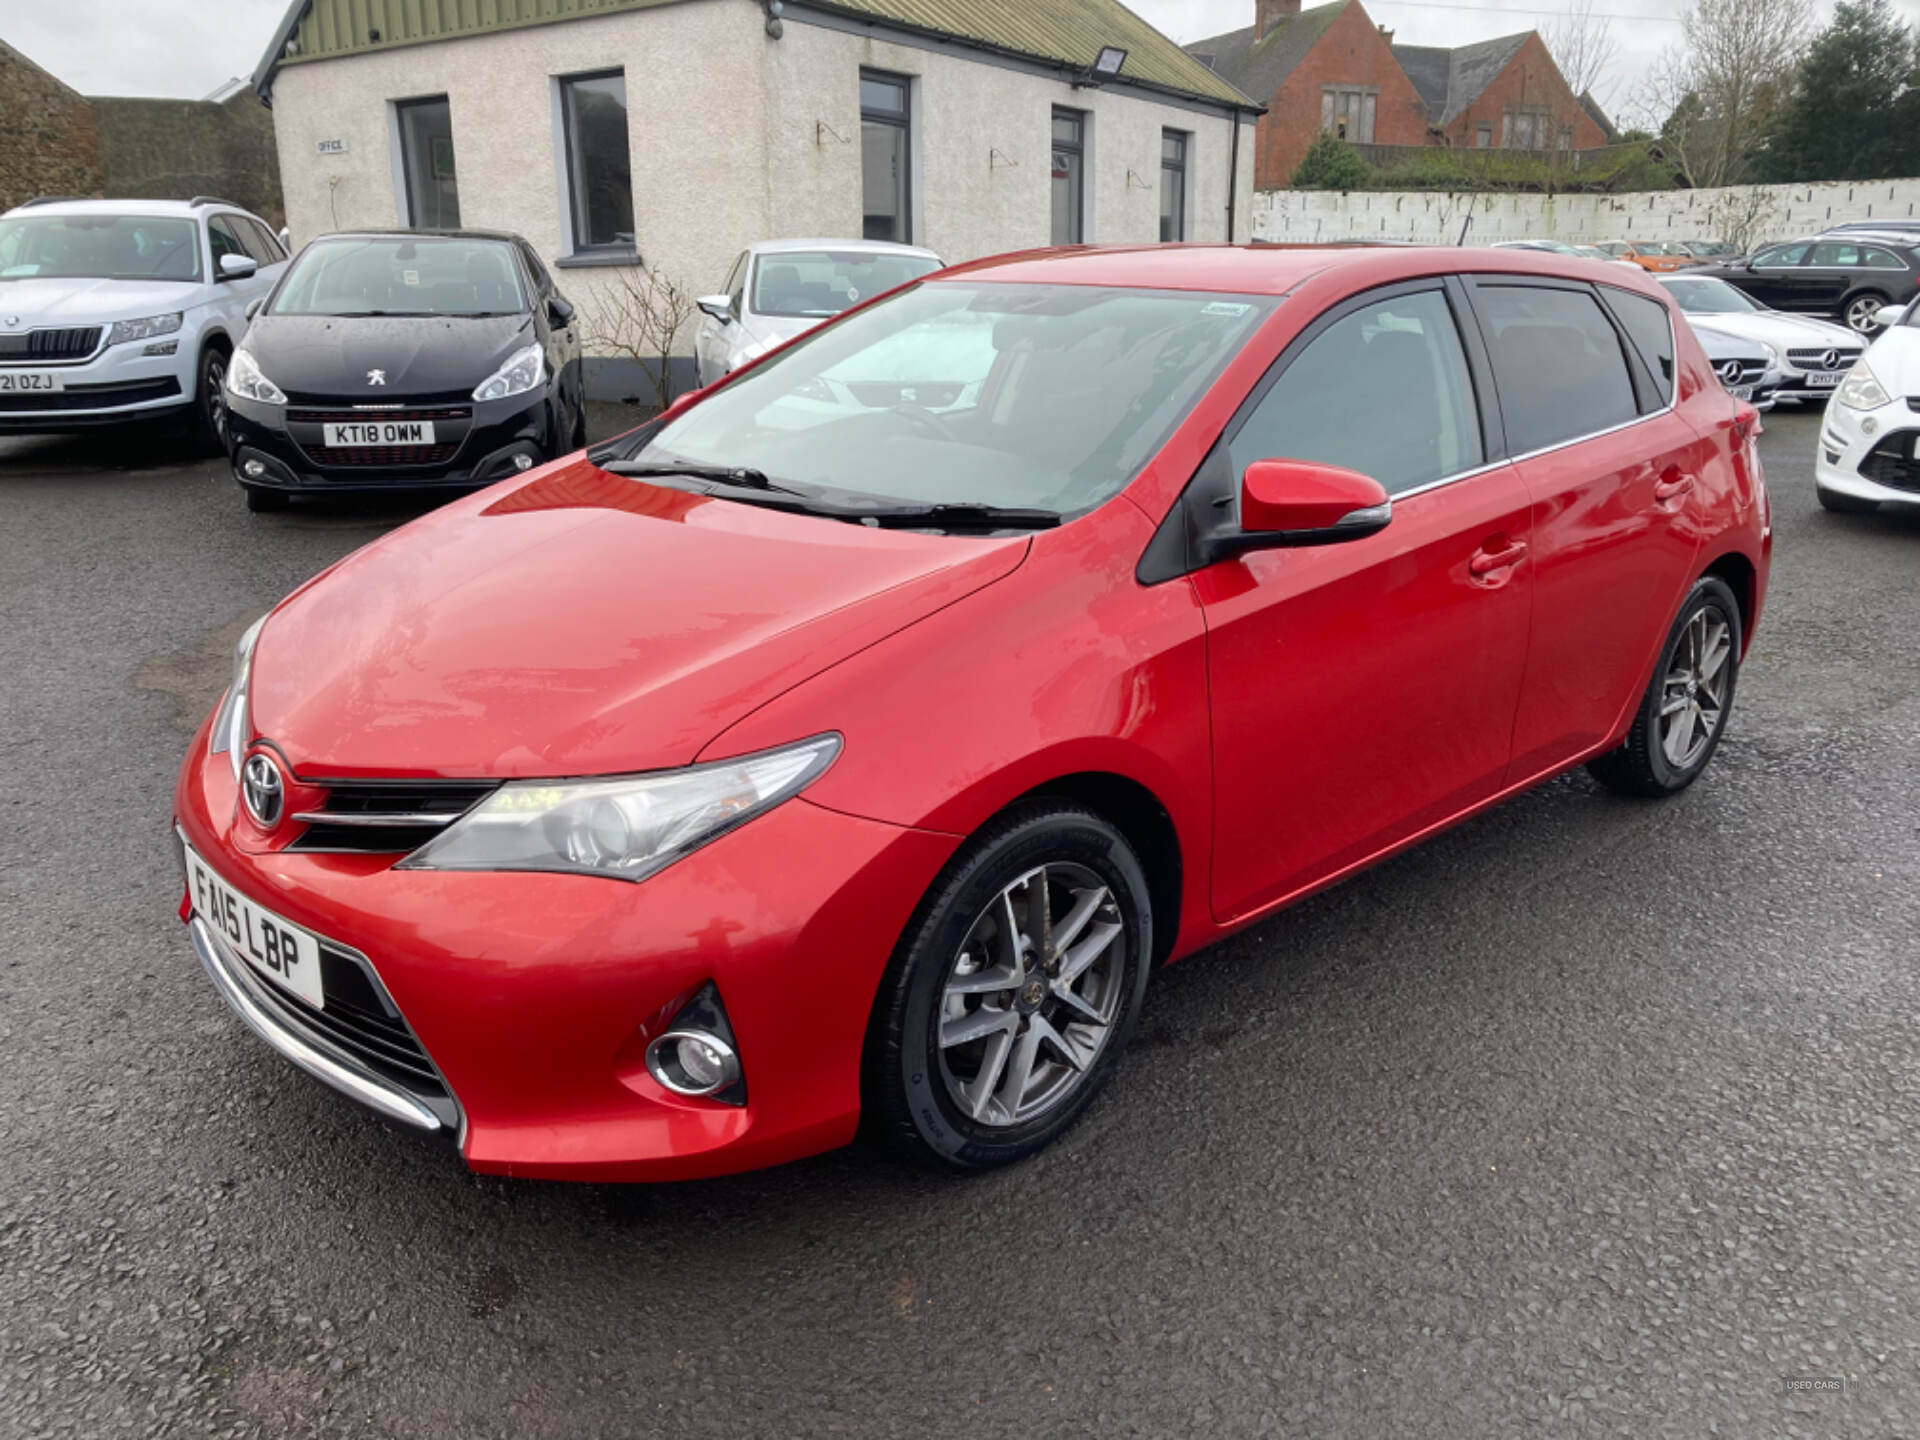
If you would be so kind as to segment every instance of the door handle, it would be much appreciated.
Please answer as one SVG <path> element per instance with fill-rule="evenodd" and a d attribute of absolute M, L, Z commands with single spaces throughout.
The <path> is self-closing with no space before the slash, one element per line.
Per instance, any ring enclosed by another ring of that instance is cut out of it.
<path fill-rule="evenodd" d="M 1469 563 L 1470 574 L 1477 578 L 1483 578 L 1516 565 L 1526 555 L 1527 547 L 1524 542 L 1510 542 L 1509 547 L 1497 552 L 1491 552 L 1483 548 L 1472 557 Z"/>
<path fill-rule="evenodd" d="M 1696 478 L 1692 473 L 1671 473 L 1656 484 L 1653 491 L 1655 500 L 1662 503 L 1675 499 L 1692 491 L 1696 484 Z"/>

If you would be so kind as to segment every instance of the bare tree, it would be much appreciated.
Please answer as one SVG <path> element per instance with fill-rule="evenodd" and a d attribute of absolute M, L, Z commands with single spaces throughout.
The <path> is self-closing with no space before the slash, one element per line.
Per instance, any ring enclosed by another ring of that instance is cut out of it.
<path fill-rule="evenodd" d="M 1763 187 L 1753 186 L 1745 189 L 1723 191 L 1711 201 L 1706 210 L 1708 233 L 1744 254 L 1752 251 L 1774 219 L 1777 209 L 1773 195 Z"/>
<path fill-rule="evenodd" d="M 1682 46 L 1657 62 L 1641 89 L 1639 108 L 1691 185 L 1711 188 L 1740 182 L 1747 170 L 1749 156 L 1766 127 L 1773 107 L 1783 100 L 1808 38 L 1812 17 L 1811 0 L 1694 0 L 1682 18 Z"/>
<path fill-rule="evenodd" d="M 1611 72 L 1619 53 L 1619 45 L 1611 30 L 1611 17 L 1595 11 L 1594 0 L 1574 0 L 1569 10 L 1541 30 L 1542 38 L 1568 86 L 1575 96 L 1590 96 L 1603 108 L 1609 108 L 1617 83 Z"/>
<path fill-rule="evenodd" d="M 583 346 L 595 353 L 633 360 L 649 382 L 657 407 L 664 409 L 674 399 L 670 367 L 675 343 L 697 309 L 691 292 L 663 272 L 650 266 L 619 270 L 583 304 Z"/>

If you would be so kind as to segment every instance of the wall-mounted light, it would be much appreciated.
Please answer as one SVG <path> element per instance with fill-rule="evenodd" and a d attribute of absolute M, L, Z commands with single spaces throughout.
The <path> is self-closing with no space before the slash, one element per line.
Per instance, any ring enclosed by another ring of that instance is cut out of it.
<path fill-rule="evenodd" d="M 781 18 L 784 8 L 782 0 L 764 0 L 764 8 L 766 12 L 765 30 L 769 37 L 779 40 L 782 36 L 785 29 Z"/>

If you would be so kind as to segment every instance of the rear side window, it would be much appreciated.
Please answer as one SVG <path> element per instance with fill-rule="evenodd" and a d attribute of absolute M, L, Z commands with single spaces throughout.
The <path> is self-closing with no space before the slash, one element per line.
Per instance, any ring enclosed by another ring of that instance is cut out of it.
<path fill-rule="evenodd" d="M 1511 453 L 1523 455 L 1630 422 L 1639 416 L 1630 371 L 1618 334 L 1590 292 L 1529 286 L 1482 286 L 1475 297 L 1494 369 Z"/>
<path fill-rule="evenodd" d="M 1670 403 L 1673 397 L 1675 362 L 1674 338 L 1670 312 L 1665 305 L 1644 296 L 1609 288 L 1604 293 L 1608 303 L 1623 326 L 1656 384 L 1662 403 Z"/>
<path fill-rule="evenodd" d="M 1334 323 L 1296 356 L 1230 442 L 1230 455 L 1235 475 L 1262 459 L 1295 459 L 1335 465 L 1370 475 L 1394 495 L 1480 465 L 1482 452 L 1470 376 L 1450 308 L 1440 291 L 1402 296 L 1365 307 Z"/>

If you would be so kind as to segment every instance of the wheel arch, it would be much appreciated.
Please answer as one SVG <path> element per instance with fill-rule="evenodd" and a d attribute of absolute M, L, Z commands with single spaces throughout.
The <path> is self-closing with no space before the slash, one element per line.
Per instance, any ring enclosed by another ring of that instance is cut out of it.
<path fill-rule="evenodd" d="M 1720 579 L 1731 589 L 1740 608 L 1742 659 L 1750 645 L 1754 627 L 1753 621 L 1758 607 L 1758 569 L 1746 555 L 1738 551 L 1732 551 L 1719 557 L 1706 567 L 1701 578 L 1714 577 Z"/>

